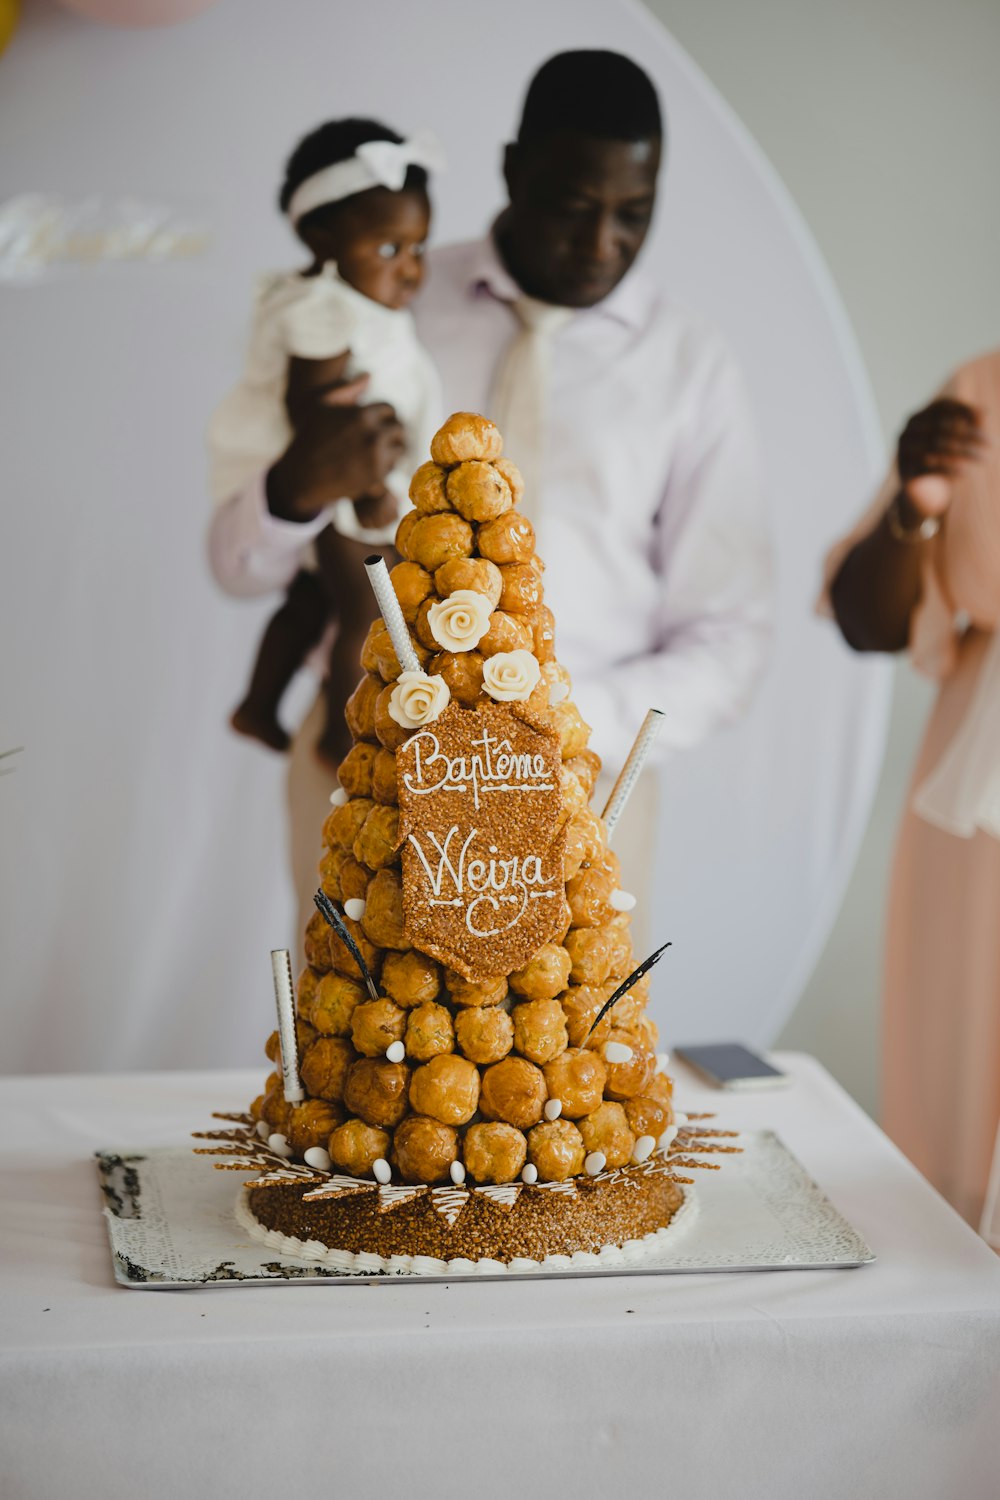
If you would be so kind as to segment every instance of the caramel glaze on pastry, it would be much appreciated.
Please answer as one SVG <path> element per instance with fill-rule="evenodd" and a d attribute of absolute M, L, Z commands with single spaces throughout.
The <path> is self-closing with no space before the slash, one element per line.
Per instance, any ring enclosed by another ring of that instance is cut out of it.
<path fill-rule="evenodd" d="M 426 1062 L 437 1056 L 454 1050 L 455 1028 L 451 1012 L 446 1006 L 433 1001 L 426 1001 L 406 1012 L 405 1038 L 406 1056 L 416 1062 Z"/>
<path fill-rule="evenodd" d="M 334 1167 L 355 1177 L 369 1177 L 375 1160 L 384 1159 L 390 1147 L 391 1137 L 387 1130 L 369 1125 L 359 1118 L 353 1118 L 334 1129 L 326 1145 Z"/>
<path fill-rule="evenodd" d="M 458 653 L 440 651 L 432 658 L 428 669 L 432 674 L 441 676 L 448 685 L 452 698 L 464 706 L 473 707 L 479 700 L 482 692 L 483 674 L 483 657 L 477 649 Z"/>
<path fill-rule="evenodd" d="M 457 514 L 420 515 L 407 531 L 405 553 L 406 559 L 418 564 L 432 574 L 451 559 L 470 556 L 473 549 L 473 531 L 471 525 Z"/>
<path fill-rule="evenodd" d="M 303 1084 L 312 1097 L 330 1101 L 341 1101 L 344 1096 L 345 1082 L 348 1070 L 357 1056 L 350 1042 L 342 1036 L 318 1037 L 302 1058 L 301 1071 Z"/>
<path fill-rule="evenodd" d="M 530 622 L 496 608 L 491 616 L 488 631 L 479 641 L 477 649 L 482 658 L 486 659 L 502 652 L 510 652 L 516 650 L 531 650 L 533 646 L 533 638 Z"/>
<path fill-rule="evenodd" d="M 307 1013 L 299 1000 L 300 1013 L 308 1015 L 316 1032 L 329 1036 L 350 1036 L 354 1012 L 358 1005 L 368 999 L 368 993 L 364 985 L 357 981 L 332 971 L 322 977 L 314 992 Z"/>
<path fill-rule="evenodd" d="M 394 1042 L 402 1039 L 407 1025 L 407 1012 L 388 999 L 367 1000 L 355 1007 L 352 1015 L 351 1030 L 351 1040 L 356 1051 L 363 1056 L 372 1057 L 384 1056 L 389 1046 Z"/>
<path fill-rule="evenodd" d="M 500 1121 L 525 1130 L 541 1120 L 547 1092 L 544 1076 L 539 1068 L 524 1057 L 510 1056 L 486 1069 L 483 1075 L 480 1102 L 481 1112 L 485 1118 Z"/>
<path fill-rule="evenodd" d="M 293 1107 L 288 1118 L 285 1131 L 287 1142 L 294 1154 L 304 1156 L 306 1151 L 316 1147 L 325 1147 L 331 1133 L 344 1120 L 342 1107 L 328 1101 L 313 1098 Z"/>
<path fill-rule="evenodd" d="M 568 1043 L 568 1035 L 564 1014 L 558 999 L 551 998 L 524 1002 L 513 1007 L 511 1014 L 514 1028 L 514 1045 L 517 1052 L 539 1066 L 551 1061 L 565 1051 Z"/>
<path fill-rule="evenodd" d="M 467 1130 L 464 1145 L 464 1162 L 467 1170 L 478 1184 L 489 1184 L 512 1182 L 521 1173 L 527 1154 L 527 1143 L 521 1131 L 507 1123 L 495 1121 L 478 1123 Z"/>
<path fill-rule="evenodd" d="M 439 464 L 449 466 L 473 460 L 488 462 L 494 461 L 500 457 L 503 445 L 502 437 L 495 425 L 486 418 L 474 413 L 461 412 L 451 415 L 432 439 L 430 449 L 432 460 Z"/>
<path fill-rule="evenodd" d="M 454 592 L 467 589 L 483 595 L 489 599 L 494 610 L 498 607 L 503 585 L 503 579 L 499 567 L 484 557 L 454 557 L 436 570 L 433 580 L 434 588 L 439 598 L 444 599 Z"/>
<path fill-rule="evenodd" d="M 390 577 L 405 620 L 412 627 L 421 604 L 434 593 L 434 581 L 431 574 L 414 562 L 403 561 L 392 569 Z"/>
<path fill-rule="evenodd" d="M 496 519 L 512 507 L 513 501 L 509 485 L 499 470 L 489 463 L 477 459 L 458 464 L 448 475 L 446 489 L 448 500 L 456 511 L 467 520 L 477 522 L 488 522 Z"/>
<path fill-rule="evenodd" d="M 396 805 L 398 801 L 395 754 L 383 747 L 379 747 L 372 766 L 371 795 L 374 800 L 383 805 Z"/>
<path fill-rule="evenodd" d="M 433 1184 L 448 1179 L 450 1165 L 458 1158 L 458 1134 L 454 1128 L 430 1117 L 414 1114 L 406 1117 L 394 1133 L 393 1142 L 393 1155 L 403 1181 L 409 1183 Z"/>
<path fill-rule="evenodd" d="M 462 1054 L 478 1065 L 487 1065 L 501 1061 L 512 1050 L 514 1035 L 514 1025 L 509 1014 L 500 1007 L 477 1006 L 463 1009 L 456 1014 L 454 1028 L 456 1043 Z"/>
<path fill-rule="evenodd" d="M 443 987 L 440 967 L 434 960 L 414 949 L 403 952 L 388 952 L 385 957 L 382 974 L 382 986 L 386 993 L 401 1006 L 417 1006 L 430 1001 L 436 1000 Z"/>
<path fill-rule="evenodd" d="M 338 780 L 342 789 L 353 797 L 371 798 L 372 773 L 373 765 L 378 753 L 377 748 L 364 742 L 354 745 L 338 768 Z"/>
<path fill-rule="evenodd" d="M 409 1092 L 410 1102 L 414 1110 L 448 1125 L 463 1125 L 473 1117 L 480 1097 L 480 1075 L 476 1066 L 466 1059 L 454 1054 L 436 1056 L 414 1071 Z"/>
<path fill-rule="evenodd" d="M 343 1099 L 348 1110 L 367 1124 L 386 1129 L 398 1125 L 407 1112 L 410 1071 L 405 1065 L 374 1058 L 361 1058 L 348 1068 L 343 1086 Z"/>
<path fill-rule="evenodd" d="M 553 1121 L 541 1123 L 533 1127 L 528 1134 L 528 1150 L 531 1162 L 536 1167 L 540 1179 L 544 1181 L 563 1181 L 582 1173 L 586 1153 L 583 1138 L 578 1128 L 569 1119 L 559 1118 Z"/>
<path fill-rule="evenodd" d="M 448 469 L 432 460 L 420 465 L 413 475 L 409 488 L 409 497 L 419 514 L 429 514 L 448 511 L 452 507 L 446 493 L 446 484 L 448 476 Z"/>
<path fill-rule="evenodd" d="M 597 1052 L 579 1048 L 569 1048 L 543 1066 L 543 1071 L 549 1096 L 560 1101 L 562 1117 L 576 1119 L 594 1112 L 601 1104 L 607 1075 L 606 1064 Z M 654 1107 L 656 1101 L 645 1101 Z M 638 1129 L 637 1134 L 648 1133 Z"/>

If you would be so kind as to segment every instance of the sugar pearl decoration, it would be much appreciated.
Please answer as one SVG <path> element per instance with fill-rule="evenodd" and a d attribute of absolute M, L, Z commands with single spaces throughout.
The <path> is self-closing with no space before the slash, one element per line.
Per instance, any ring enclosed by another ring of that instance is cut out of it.
<path fill-rule="evenodd" d="M 665 1074 L 669 1063 L 669 1054 L 666 1052 L 660 1052 L 656 1054 L 655 1064 L 656 1062 L 655 1070 L 656 1074 Z"/>
<path fill-rule="evenodd" d="M 604 1153 L 600 1151 L 595 1151 L 588 1154 L 585 1159 L 584 1164 L 586 1173 L 591 1176 L 596 1176 L 605 1168 L 607 1159 Z"/>
<path fill-rule="evenodd" d="M 286 1158 L 290 1158 L 293 1154 L 291 1149 L 288 1145 L 285 1135 L 281 1133 L 273 1133 L 268 1138 L 268 1145 L 270 1149 L 280 1156 Z"/>
<path fill-rule="evenodd" d="M 554 706 L 564 701 L 568 698 L 570 689 L 564 681 L 558 680 L 550 684 L 549 695 L 549 705 Z"/>
<path fill-rule="evenodd" d="M 304 1154 L 305 1163 L 319 1171 L 329 1171 L 332 1165 L 330 1155 L 324 1147 L 309 1147 Z"/>
<path fill-rule="evenodd" d="M 643 1135 L 636 1140 L 632 1155 L 632 1161 L 637 1164 L 641 1163 L 649 1157 L 654 1149 L 656 1144 L 655 1138 L 650 1135 Z"/>
<path fill-rule="evenodd" d="M 256 1129 L 256 1133 L 260 1139 L 266 1141 L 270 1133 L 270 1127 L 267 1121 L 262 1119 L 257 1122 Z"/>
<path fill-rule="evenodd" d="M 360 922 L 365 913 L 366 903 L 365 898 L 349 898 L 344 904 L 344 912 L 350 919 L 356 922 Z"/>
<path fill-rule="evenodd" d="M 663 1153 L 667 1152 L 678 1134 L 678 1127 L 675 1125 L 670 1125 L 664 1131 L 659 1138 L 657 1144 L 659 1150 Z"/>
<path fill-rule="evenodd" d="M 633 910 L 638 902 L 634 894 L 619 888 L 611 892 L 609 903 L 614 910 L 624 913 Z"/>
<path fill-rule="evenodd" d="M 450 1164 L 450 1176 L 452 1181 L 456 1186 L 464 1183 L 466 1175 L 466 1169 L 463 1163 L 455 1161 Z"/>
<path fill-rule="evenodd" d="M 689 1117 L 686 1113 L 678 1111 L 674 1111 L 674 1121 L 677 1126 L 685 1125 L 689 1123 Z"/>
<path fill-rule="evenodd" d="M 343 788 L 337 787 L 330 795 L 329 801 L 332 806 L 337 807 L 345 805 L 349 800 L 347 792 Z"/>
<path fill-rule="evenodd" d="M 559 1118 L 562 1112 L 562 1102 L 558 1099 L 552 1098 L 547 1101 L 544 1107 L 544 1112 L 545 1118 L 549 1121 L 553 1121 Z"/>
<path fill-rule="evenodd" d="M 610 1041 L 603 1048 L 603 1054 L 606 1061 L 611 1064 L 626 1063 L 633 1057 L 633 1049 L 626 1044 Z"/>
<path fill-rule="evenodd" d="M 538 1173 L 537 1168 L 533 1163 L 526 1164 L 521 1173 L 521 1179 L 526 1185 L 531 1185 L 537 1182 L 538 1178 Z"/>
<path fill-rule="evenodd" d="M 374 1161 L 372 1170 L 376 1181 L 381 1184 L 386 1185 L 390 1183 L 392 1174 L 390 1165 L 384 1158 L 379 1158 Z"/>
<path fill-rule="evenodd" d="M 402 1040 L 397 1040 L 392 1042 L 386 1050 L 385 1058 L 392 1063 L 397 1063 L 402 1062 L 405 1057 L 405 1046 Z"/>

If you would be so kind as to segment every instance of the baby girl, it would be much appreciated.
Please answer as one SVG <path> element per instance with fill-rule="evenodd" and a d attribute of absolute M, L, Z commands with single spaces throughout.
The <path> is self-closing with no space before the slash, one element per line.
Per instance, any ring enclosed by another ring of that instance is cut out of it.
<path fill-rule="evenodd" d="M 356 684 L 361 646 L 376 609 L 361 562 L 376 547 L 392 543 L 398 507 L 439 419 L 440 396 L 435 370 L 416 336 L 408 305 L 424 279 L 423 252 L 429 228 L 428 170 L 441 165 L 435 142 L 419 135 L 407 141 L 373 120 L 349 119 L 325 124 L 299 142 L 288 163 L 279 205 L 312 258 L 306 270 L 268 275 L 258 289 L 243 379 L 216 410 L 209 432 L 212 495 L 218 503 L 226 500 L 273 463 L 288 447 L 299 412 L 329 388 L 367 374 L 366 401 L 390 403 L 406 432 L 406 451 L 381 490 L 363 497 L 330 496 L 330 522 L 314 543 L 315 569 L 301 569 L 265 630 L 246 694 L 230 720 L 235 729 L 276 749 L 287 749 L 290 738 L 277 717 L 281 699 L 292 678 L 336 621 L 326 680 L 326 724 L 317 749 L 334 766 L 346 751 L 343 705 Z"/>

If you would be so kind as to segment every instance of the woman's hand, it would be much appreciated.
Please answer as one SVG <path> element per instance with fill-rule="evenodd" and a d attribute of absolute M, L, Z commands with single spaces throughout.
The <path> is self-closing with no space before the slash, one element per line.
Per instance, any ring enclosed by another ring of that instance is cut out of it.
<path fill-rule="evenodd" d="M 951 503 L 954 482 L 970 464 L 980 460 L 989 446 L 979 415 L 971 406 L 951 398 L 939 398 L 910 418 L 898 440 L 897 463 L 901 486 L 875 527 L 849 550 L 830 586 L 830 601 L 846 642 L 858 651 L 901 651 L 909 644 L 912 617 L 922 593 L 926 532 L 921 523 L 942 516 Z"/>
<path fill-rule="evenodd" d="M 897 461 L 904 499 L 914 511 L 914 524 L 925 518 L 943 515 L 950 503 L 953 482 L 968 464 L 980 459 L 988 445 L 976 410 L 965 403 L 949 398 L 939 398 L 910 418 L 898 440 Z"/>

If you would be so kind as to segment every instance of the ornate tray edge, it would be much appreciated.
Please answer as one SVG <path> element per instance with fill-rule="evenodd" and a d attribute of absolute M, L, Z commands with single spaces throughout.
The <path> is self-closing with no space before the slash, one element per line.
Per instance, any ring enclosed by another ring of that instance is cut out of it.
<path fill-rule="evenodd" d="M 221 1261 L 208 1275 L 175 1278 L 146 1268 L 126 1249 L 128 1234 L 121 1231 L 128 1220 L 141 1218 L 142 1179 L 141 1166 L 150 1156 L 179 1148 L 157 1148 L 143 1152 L 105 1150 L 94 1152 L 108 1233 L 116 1283 L 131 1290 L 191 1290 L 206 1287 L 282 1285 L 292 1282 L 308 1285 L 395 1283 L 422 1285 L 460 1281 L 542 1280 L 642 1276 L 738 1274 L 773 1271 L 820 1271 L 857 1269 L 874 1262 L 877 1256 L 773 1131 L 754 1132 L 752 1137 L 786 1160 L 787 1180 L 776 1186 L 776 1193 L 787 1192 L 823 1212 L 845 1232 L 855 1252 L 834 1259 L 805 1262 L 775 1260 L 767 1264 L 736 1258 L 712 1265 L 685 1263 L 667 1264 L 586 1265 L 564 1268 L 475 1273 L 416 1274 L 385 1271 L 342 1271 L 279 1255 L 260 1265 L 264 1275 L 244 1274 L 230 1261 Z"/>

